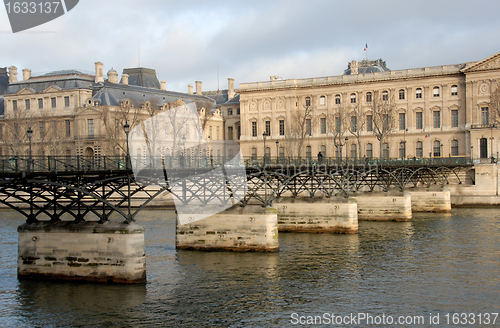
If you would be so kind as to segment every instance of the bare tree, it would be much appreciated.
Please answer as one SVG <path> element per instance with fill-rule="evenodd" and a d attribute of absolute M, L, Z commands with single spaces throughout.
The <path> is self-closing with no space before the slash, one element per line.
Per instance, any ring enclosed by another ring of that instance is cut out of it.
<path fill-rule="evenodd" d="M 360 141 L 361 132 L 364 128 L 366 121 L 366 115 L 362 108 L 361 104 L 357 104 L 352 107 L 352 111 L 349 113 L 350 117 L 350 124 L 348 129 L 351 134 L 356 137 L 358 145 L 358 158 L 361 158 L 362 154 L 361 147 L 361 139 Z"/>
<path fill-rule="evenodd" d="M 288 156 L 295 157 L 300 157 L 305 143 L 306 138 L 311 135 L 314 128 L 316 124 L 316 117 L 312 116 L 313 110 L 313 106 L 305 106 L 301 109 L 295 109 L 290 112 L 289 123 L 290 121 L 289 128 L 285 134 L 285 148 L 287 152 Z"/>
<path fill-rule="evenodd" d="M 105 132 L 105 137 L 110 149 L 110 153 L 116 155 L 116 149 L 121 149 L 122 153 L 126 153 L 126 143 L 124 129 L 125 122 L 129 124 L 131 128 L 137 125 L 139 121 L 139 109 L 134 106 L 130 101 L 124 99 L 119 106 L 99 106 L 100 114 L 100 118 L 103 123 L 103 125 Z"/>
<path fill-rule="evenodd" d="M 382 98 L 379 92 L 375 90 L 373 100 L 373 131 L 380 145 L 380 153 L 381 157 L 389 157 L 383 154 L 383 143 L 388 140 L 388 136 L 392 133 L 396 125 L 396 120 L 395 116 L 396 112 L 396 106 L 395 101 L 393 96 L 385 98 L 386 99 Z"/>
<path fill-rule="evenodd" d="M 348 128 L 348 112 L 346 107 L 342 104 L 337 107 L 336 111 L 330 113 L 327 117 L 327 124 L 328 130 L 332 132 L 333 136 L 334 145 L 336 149 L 337 153 L 337 157 L 341 155 L 341 147 L 343 147 L 345 143 L 344 139 L 345 137 L 345 133 Z"/>
<path fill-rule="evenodd" d="M 35 129 L 33 117 L 30 112 L 21 107 L 8 113 L 7 114 L 3 123 L 2 124 L 2 141 L 7 147 L 10 154 L 17 156 L 27 154 L 28 144 L 27 132 L 28 128 Z"/>

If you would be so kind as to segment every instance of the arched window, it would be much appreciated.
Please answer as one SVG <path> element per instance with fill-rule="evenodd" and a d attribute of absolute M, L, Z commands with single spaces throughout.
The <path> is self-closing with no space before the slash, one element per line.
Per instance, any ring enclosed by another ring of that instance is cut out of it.
<path fill-rule="evenodd" d="M 341 98 L 339 94 L 338 94 L 336 95 L 335 96 L 335 104 L 340 104 L 341 102 Z"/>
<path fill-rule="evenodd" d="M 436 157 L 441 157 L 441 142 L 439 140 L 435 140 L 433 144 L 433 156 Z"/>
<path fill-rule="evenodd" d="M 279 157 L 282 158 L 285 156 L 284 147 L 279 147 Z"/>
<path fill-rule="evenodd" d="M 451 155 L 454 156 L 458 156 L 459 154 L 459 141 L 457 140 L 452 140 L 451 149 Z"/>
<path fill-rule="evenodd" d="M 367 92 L 366 95 L 366 101 L 367 103 L 371 103 L 372 101 L 372 94 L 371 92 Z"/>
<path fill-rule="evenodd" d="M 382 146 L 382 159 L 389 159 L 389 144 L 387 143 L 383 143 Z"/>
<path fill-rule="evenodd" d="M 387 101 L 388 99 L 388 91 L 383 91 L 382 94 L 382 99 L 383 101 Z"/>
<path fill-rule="evenodd" d="M 399 92 L 399 98 L 400 100 L 404 100 L 405 98 L 405 93 L 404 89 L 400 89 Z"/>
<path fill-rule="evenodd" d="M 350 148 L 351 152 L 350 157 L 351 155 L 351 159 L 356 160 L 357 156 L 357 145 L 353 143 Z"/>
<path fill-rule="evenodd" d="M 423 145 L 422 141 L 417 141 L 416 144 L 416 157 L 421 158 L 423 157 Z"/>
<path fill-rule="evenodd" d="M 312 157 L 312 155 L 311 146 L 307 146 L 306 149 L 306 157 L 309 161 Z"/>
<path fill-rule="evenodd" d="M 257 150 L 256 148 L 252 148 L 252 160 L 256 160 L 257 158 Z"/>
<path fill-rule="evenodd" d="M 320 105 L 322 106 L 326 104 L 326 98 L 325 96 L 321 96 L 320 99 Z"/>
<path fill-rule="evenodd" d="M 366 156 L 369 160 L 370 159 L 373 157 L 373 145 L 370 143 L 368 143 L 366 149 Z"/>
<path fill-rule="evenodd" d="M 420 99 L 422 98 L 422 89 L 420 88 L 418 88 L 416 89 L 415 98 Z"/>
<path fill-rule="evenodd" d="M 458 86 L 456 85 L 452 85 L 451 88 L 451 95 L 454 96 L 458 95 Z"/>
<path fill-rule="evenodd" d="M 440 88 L 437 86 L 433 88 L 433 97 L 439 97 L 440 95 Z"/>
<path fill-rule="evenodd" d="M 350 95 L 351 103 L 356 103 L 356 95 L 357 94 L 353 93 Z"/>
<path fill-rule="evenodd" d="M 311 97 L 306 97 L 305 99 L 305 103 L 306 107 L 310 107 L 311 105 Z"/>
<path fill-rule="evenodd" d="M 399 144 L 399 157 L 402 159 L 406 158 L 406 143 L 405 141 L 401 141 Z"/>
<path fill-rule="evenodd" d="M 271 154 L 271 150 L 270 147 L 266 147 L 265 152 L 265 156 L 266 158 L 270 158 Z"/>

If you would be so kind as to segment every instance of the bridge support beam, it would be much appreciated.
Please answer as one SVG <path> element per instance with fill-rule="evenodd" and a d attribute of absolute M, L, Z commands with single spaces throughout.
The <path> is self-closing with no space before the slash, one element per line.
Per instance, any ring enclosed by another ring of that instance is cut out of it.
<path fill-rule="evenodd" d="M 284 197 L 274 201 L 273 205 L 278 210 L 278 230 L 281 232 L 298 232 L 321 233 L 358 233 L 358 224 L 357 205 L 355 199 L 347 199 L 342 197 L 326 198 L 288 198 Z"/>
<path fill-rule="evenodd" d="M 451 205 L 450 190 L 447 188 L 434 188 L 416 188 L 408 189 L 411 195 L 412 211 L 415 212 L 451 212 Z"/>
<path fill-rule="evenodd" d="M 263 209 L 261 206 L 248 206 L 244 207 L 235 206 L 222 212 L 203 219 L 182 225 L 177 217 L 176 232 L 176 249 L 183 249 L 213 251 L 239 251 L 243 252 L 252 251 L 272 252 L 277 251 L 279 247 L 276 209 L 272 208 Z"/>
<path fill-rule="evenodd" d="M 18 278 L 25 278 L 92 281 L 101 282 L 128 283 L 142 283 L 146 281 L 146 273 L 144 229 L 135 223 L 125 223 L 109 221 L 102 223 L 93 221 L 74 223 L 76 222 L 63 221 L 52 223 L 45 220 L 33 223 L 26 223 L 18 227 L 19 238 L 18 259 Z"/>
<path fill-rule="evenodd" d="M 358 206 L 358 220 L 390 221 L 408 221 L 412 219 L 411 197 L 410 193 L 406 192 L 392 191 L 387 192 L 370 192 L 358 193 L 352 197 L 356 199 Z"/>

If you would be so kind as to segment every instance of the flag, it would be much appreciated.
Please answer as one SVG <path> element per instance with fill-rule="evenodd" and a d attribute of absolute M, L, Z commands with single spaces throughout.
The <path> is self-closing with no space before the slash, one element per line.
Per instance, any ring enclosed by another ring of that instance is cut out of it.
<path fill-rule="evenodd" d="M 429 137 L 430 139 L 430 134 L 426 134 L 425 137 L 426 138 L 428 138 Z"/>
<path fill-rule="evenodd" d="M 366 42 L 365 46 L 364 51 L 366 51 L 368 47 Z"/>

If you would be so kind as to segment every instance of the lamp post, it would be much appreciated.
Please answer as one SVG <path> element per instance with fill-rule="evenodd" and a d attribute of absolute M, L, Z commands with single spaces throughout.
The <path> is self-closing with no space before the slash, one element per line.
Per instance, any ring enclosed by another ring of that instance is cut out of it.
<path fill-rule="evenodd" d="M 406 157 L 406 133 L 408 132 L 408 128 L 407 127 L 404 131 L 404 154 L 403 159 L 407 158 Z"/>
<path fill-rule="evenodd" d="M 346 146 L 346 164 L 348 161 L 348 148 L 347 150 L 348 137 L 345 137 L 345 141 L 344 145 Z M 342 148 L 342 145 L 341 146 Z"/>
<path fill-rule="evenodd" d="M 279 142 L 280 141 L 276 140 L 276 159 L 277 157 L 276 163 L 278 163 L 279 155 Z"/>
<path fill-rule="evenodd" d="M 266 163 L 266 139 L 267 133 L 265 132 L 261 135 L 263 135 L 264 151 L 264 166 Z"/>
<path fill-rule="evenodd" d="M 123 127 L 126 135 L 126 143 L 127 147 L 126 158 L 126 169 L 129 170 L 131 169 L 130 157 L 129 146 L 128 136 L 130 131 L 130 126 L 127 120 Z M 131 180 L 130 177 L 130 172 L 127 173 L 128 185 L 128 197 L 127 195 L 128 201 L 128 214 L 127 216 L 126 223 L 130 223 L 133 219 L 131 213 L 131 199 L 130 192 L 131 194 L 130 187 Z"/>
<path fill-rule="evenodd" d="M 30 171 L 33 169 L 32 164 L 32 139 L 33 131 L 30 126 L 27 130 L 27 136 L 29 140 L 29 148 L 28 165 L 28 170 Z"/>

